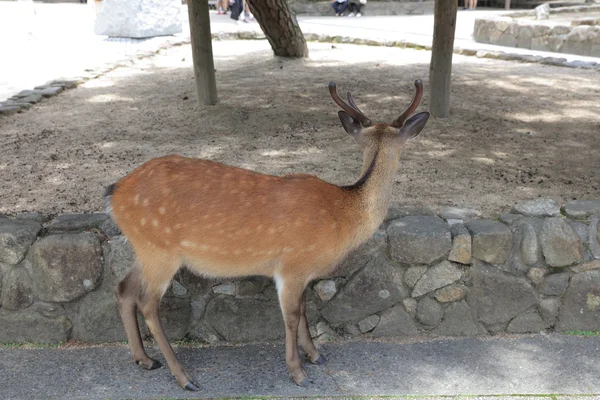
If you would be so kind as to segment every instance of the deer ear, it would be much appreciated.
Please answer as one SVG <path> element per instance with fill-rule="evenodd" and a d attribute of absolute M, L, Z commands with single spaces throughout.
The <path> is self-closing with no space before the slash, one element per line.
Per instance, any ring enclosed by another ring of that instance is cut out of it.
<path fill-rule="evenodd" d="M 427 122 L 430 115 L 429 112 L 421 112 L 409 118 L 399 130 L 399 137 L 402 142 L 403 143 L 414 138 L 420 134 L 424 127 Z"/>
<path fill-rule="evenodd" d="M 354 118 L 344 111 L 338 111 L 338 115 L 343 126 L 345 130 L 348 134 L 356 139 L 358 135 L 361 131 L 362 127 L 359 121 Z"/>

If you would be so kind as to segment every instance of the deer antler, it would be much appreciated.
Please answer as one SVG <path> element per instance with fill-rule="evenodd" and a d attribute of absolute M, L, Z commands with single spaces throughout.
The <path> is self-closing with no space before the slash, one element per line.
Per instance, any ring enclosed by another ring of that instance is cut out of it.
<path fill-rule="evenodd" d="M 351 116 L 360 122 L 363 127 L 368 127 L 372 125 L 372 121 L 361 112 L 355 104 L 349 91 L 348 94 L 348 98 L 350 105 L 344 102 L 338 94 L 337 91 L 335 82 L 330 82 L 328 87 L 332 98 L 339 106 Z"/>
<path fill-rule="evenodd" d="M 416 92 L 412 101 L 408 108 L 395 120 L 393 121 L 392 126 L 398 128 L 402 127 L 405 121 L 415 110 L 418 106 L 420 104 L 423 92 L 423 86 L 422 82 L 419 78 L 414 84 L 416 88 Z"/>

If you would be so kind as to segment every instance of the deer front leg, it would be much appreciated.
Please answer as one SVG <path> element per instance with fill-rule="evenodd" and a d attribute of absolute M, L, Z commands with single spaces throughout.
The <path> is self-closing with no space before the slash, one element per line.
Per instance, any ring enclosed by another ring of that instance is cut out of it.
<path fill-rule="evenodd" d="M 161 323 L 159 315 L 159 310 L 161 294 L 156 294 L 150 297 L 142 309 L 142 313 L 151 332 L 166 360 L 169 368 L 172 374 L 176 379 L 180 386 L 185 389 L 191 391 L 195 391 L 200 390 L 198 386 L 191 378 L 175 354 L 167 338 Z"/>
<path fill-rule="evenodd" d="M 298 350 L 298 329 L 301 317 L 301 308 L 304 286 L 294 279 L 289 279 L 281 278 L 276 276 L 275 281 L 276 281 L 279 298 L 285 324 L 286 336 L 285 342 L 286 346 L 286 362 L 290 373 L 295 383 L 301 386 L 307 386 L 309 382 L 302 365 Z"/>

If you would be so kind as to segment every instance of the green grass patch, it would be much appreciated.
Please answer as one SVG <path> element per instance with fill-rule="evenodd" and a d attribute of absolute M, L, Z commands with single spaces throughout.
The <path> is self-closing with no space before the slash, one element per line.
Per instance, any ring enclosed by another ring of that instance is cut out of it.
<path fill-rule="evenodd" d="M 579 331 L 569 331 L 565 332 L 566 335 L 577 336 L 596 337 L 600 337 L 600 331 L 591 331 L 585 330 L 581 331 L 577 330 Z"/>

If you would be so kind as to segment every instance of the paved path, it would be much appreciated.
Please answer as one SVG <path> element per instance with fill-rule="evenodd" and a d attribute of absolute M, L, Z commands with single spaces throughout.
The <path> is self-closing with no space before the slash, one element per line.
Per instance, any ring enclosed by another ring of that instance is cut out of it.
<path fill-rule="evenodd" d="M 158 49 L 173 37 L 162 37 L 143 40 L 127 39 L 111 39 L 93 34 L 93 23 L 95 15 L 91 4 L 61 3 L 55 4 L 0 1 L 0 83 L 0 101 L 24 89 L 30 89 L 47 81 L 64 77 L 81 76 L 88 69 L 95 69 L 107 63 L 131 58 L 138 54 Z M 361 18 L 299 16 L 299 22 L 305 33 L 347 36 L 358 38 L 384 40 L 405 40 L 416 44 L 431 45 L 433 30 L 433 15 L 417 16 L 365 16 Z M 502 50 L 517 53 L 564 57 L 569 60 L 600 61 L 595 58 L 485 45 L 473 42 L 471 35 L 475 18 L 484 14 L 504 12 L 500 10 L 465 11 L 460 10 L 458 16 L 455 46 L 468 49 Z M 211 10 L 211 25 L 213 33 L 228 33 L 242 31 L 261 31 L 257 23 L 237 24 L 227 16 L 220 16 Z M 187 10 L 183 6 L 181 14 L 185 32 L 175 37 L 180 38 L 190 37 L 187 23 Z"/>
<path fill-rule="evenodd" d="M 414 395 L 434 397 L 444 395 L 541 395 L 558 394 L 554 399 L 574 399 L 585 394 L 587 400 L 600 399 L 600 337 L 593 338 L 552 335 L 518 338 L 454 339 L 407 344 L 358 341 L 324 344 L 320 347 L 329 359 L 325 366 L 307 365 L 307 372 L 314 383 L 307 389 L 298 387 L 289 379 L 285 368 L 283 343 L 229 347 L 179 348 L 180 359 L 201 386 L 201 392 L 191 393 L 181 390 L 165 367 L 152 371 L 141 370 L 130 361 L 128 349 L 121 345 L 83 348 L 45 349 L 0 349 L 1 393 L 3 399 L 41 399 L 172 398 L 249 396 L 301 397 L 400 396 Z M 157 354 L 156 349 L 151 349 L 149 354 Z"/>

